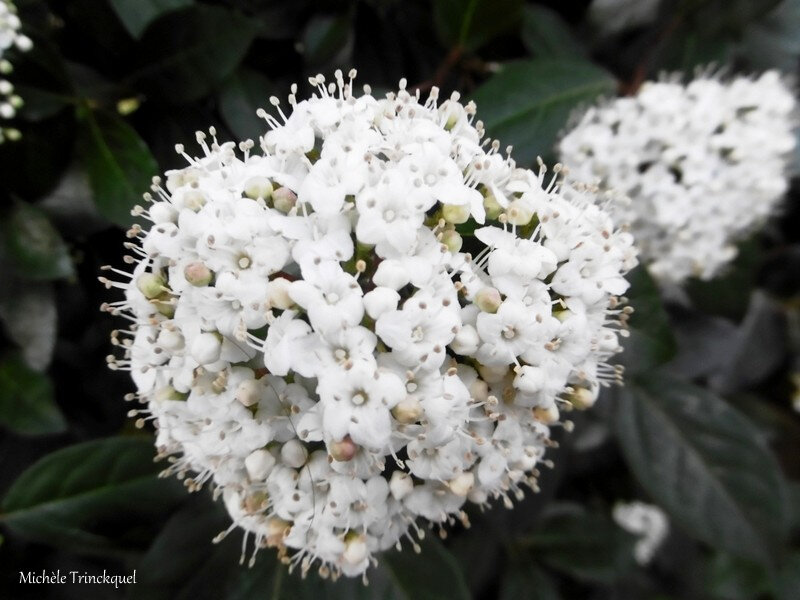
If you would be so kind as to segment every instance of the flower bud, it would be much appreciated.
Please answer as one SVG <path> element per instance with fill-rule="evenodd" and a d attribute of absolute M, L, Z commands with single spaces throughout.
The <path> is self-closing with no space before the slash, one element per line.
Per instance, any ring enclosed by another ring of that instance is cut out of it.
<path fill-rule="evenodd" d="M 597 394 L 592 392 L 591 390 L 583 387 L 575 387 L 573 392 L 567 396 L 567 400 L 571 403 L 573 407 L 579 410 L 584 410 L 592 407 L 595 403 L 597 399 Z"/>
<path fill-rule="evenodd" d="M 207 286 L 213 280 L 213 273 L 204 263 L 197 261 L 190 263 L 184 268 L 184 276 L 188 283 L 194 286 L 199 287 Z"/>
<path fill-rule="evenodd" d="M 474 302 L 482 311 L 490 313 L 496 313 L 502 303 L 502 299 L 499 291 L 493 287 L 485 287 L 476 294 Z"/>
<path fill-rule="evenodd" d="M 254 491 L 247 495 L 244 500 L 244 509 L 247 514 L 256 514 L 268 507 L 268 496 L 266 492 L 262 491 Z"/>
<path fill-rule="evenodd" d="M 332 442 L 329 446 L 329 455 L 335 460 L 341 462 L 351 461 L 358 451 L 358 447 L 348 435 L 340 441 L 336 442 Z"/>
<path fill-rule="evenodd" d="M 183 205 L 188 209 L 196 212 L 206 204 L 206 198 L 202 191 L 192 189 L 187 191 L 183 195 Z"/>
<path fill-rule="evenodd" d="M 291 529 L 291 523 L 288 522 L 276 517 L 272 517 L 267 523 L 266 542 L 268 547 L 272 547 L 281 546 L 285 537 Z"/>
<path fill-rule="evenodd" d="M 462 355 L 469 355 L 475 353 L 478 349 L 480 342 L 480 338 L 475 327 L 467 324 L 462 326 L 450 345 L 453 351 Z"/>
<path fill-rule="evenodd" d="M 300 468 L 305 464 L 308 457 L 308 453 L 303 443 L 296 439 L 292 439 L 285 443 L 281 449 L 280 454 L 282 462 L 287 466 L 294 468 Z"/>
<path fill-rule="evenodd" d="M 508 367 L 504 365 L 502 366 L 488 366 L 480 364 L 477 368 L 482 379 L 489 384 L 497 383 L 503 380 L 508 372 Z"/>
<path fill-rule="evenodd" d="M 145 297 L 152 300 L 160 296 L 163 292 L 167 290 L 166 285 L 166 280 L 160 274 L 154 273 L 144 273 L 137 278 L 137 287 Z"/>
<path fill-rule="evenodd" d="M 480 402 L 482 401 L 486 401 L 489 395 L 489 387 L 487 383 L 482 379 L 475 379 L 469 387 L 470 397 L 476 401 Z"/>
<path fill-rule="evenodd" d="M 271 197 L 273 190 L 272 184 L 268 178 L 259 176 L 255 176 L 247 180 L 244 185 L 244 193 L 246 197 L 255 200 L 260 198 L 266 200 Z"/>
<path fill-rule="evenodd" d="M 484 199 L 484 207 L 487 219 L 496 220 L 504 211 L 503 206 L 499 204 L 494 195 L 488 192 Z"/>
<path fill-rule="evenodd" d="M 540 422 L 547 425 L 557 422 L 559 418 L 559 412 L 554 403 L 548 406 L 542 406 L 534 408 L 533 411 L 534 418 Z"/>
<path fill-rule="evenodd" d="M 470 218 L 470 208 L 467 204 L 461 205 L 446 204 L 442 206 L 442 216 L 446 222 L 454 224 L 463 224 Z"/>
<path fill-rule="evenodd" d="M 569 319 L 573 314 L 569 309 L 565 309 L 563 310 L 554 310 L 552 313 L 553 316 L 558 319 L 562 323 Z"/>
<path fill-rule="evenodd" d="M 177 213 L 172 205 L 167 202 L 154 202 L 148 209 L 149 214 L 154 223 L 158 224 L 170 222 L 175 222 L 177 215 Z"/>
<path fill-rule="evenodd" d="M 246 407 L 255 406 L 260 400 L 264 387 L 258 380 L 252 379 L 248 379 L 241 382 L 238 386 L 235 395 L 236 399 L 243 405 Z"/>
<path fill-rule="evenodd" d="M 297 197 L 295 193 L 286 187 L 279 187 L 272 192 L 272 200 L 274 208 L 284 213 L 287 213 L 296 205 Z"/>
<path fill-rule="evenodd" d="M 447 485 L 454 494 L 461 497 L 465 497 L 473 486 L 475 479 L 473 472 L 465 472 L 460 474 L 453 479 L 449 481 Z"/>
<path fill-rule="evenodd" d="M 414 485 L 410 475 L 402 471 L 395 471 L 392 475 L 389 484 L 390 492 L 395 499 L 399 501 L 407 495 L 413 490 Z"/>
<path fill-rule="evenodd" d="M 506 212 L 508 221 L 511 225 L 524 226 L 530 223 L 534 214 L 527 202 L 518 199 L 511 202 Z"/>
<path fill-rule="evenodd" d="M 442 232 L 441 243 L 445 245 L 449 251 L 455 253 L 460 251 L 463 244 L 463 240 L 459 233 L 453 229 Z"/>
<path fill-rule="evenodd" d="M 423 412 L 422 405 L 416 397 L 412 396 L 408 396 L 390 410 L 395 419 L 401 423 L 408 424 L 418 421 Z"/>
<path fill-rule="evenodd" d="M 363 301 L 366 313 L 372 319 L 377 320 L 384 312 L 395 310 L 397 307 L 401 296 L 392 288 L 379 286 L 369 292 L 363 296 Z"/>
<path fill-rule="evenodd" d="M 517 370 L 517 374 L 514 380 L 513 386 L 525 394 L 535 394 L 541 391 L 547 383 L 547 374 L 545 370 L 540 367 L 530 366 L 523 366 Z"/>
<path fill-rule="evenodd" d="M 245 468 L 251 481 L 261 481 L 265 480 L 277 462 L 271 453 L 264 449 L 258 449 L 249 454 L 244 461 Z"/>
<path fill-rule="evenodd" d="M 177 391 L 173 386 L 166 386 L 156 391 L 154 398 L 157 401 L 184 401 L 188 398 L 188 394 Z"/>
<path fill-rule="evenodd" d="M 176 330 L 163 328 L 159 333 L 156 342 L 158 346 L 170 352 L 174 352 L 183 349 L 185 341 L 182 334 Z"/>
<path fill-rule="evenodd" d="M 349 532 L 345 537 L 345 549 L 342 555 L 343 560 L 348 564 L 352 566 L 357 566 L 367 559 L 368 551 L 366 543 L 366 537 L 362 534 L 357 534 L 354 532 Z"/>
<path fill-rule="evenodd" d="M 196 360 L 199 365 L 206 365 L 211 364 L 219 360 L 221 352 L 222 346 L 221 340 L 219 334 L 205 332 L 198 335 L 192 342 L 190 352 L 191 356 Z"/>
<path fill-rule="evenodd" d="M 373 277 L 373 281 L 376 285 L 389 288 L 395 290 L 399 290 L 410 282 L 410 276 L 406 268 L 400 265 L 398 261 L 384 261 L 379 264 Z"/>
<path fill-rule="evenodd" d="M 286 310 L 292 307 L 294 303 L 289 294 L 289 290 L 291 285 L 290 281 L 282 277 L 278 277 L 267 282 L 267 302 L 270 307 L 282 310 Z"/>

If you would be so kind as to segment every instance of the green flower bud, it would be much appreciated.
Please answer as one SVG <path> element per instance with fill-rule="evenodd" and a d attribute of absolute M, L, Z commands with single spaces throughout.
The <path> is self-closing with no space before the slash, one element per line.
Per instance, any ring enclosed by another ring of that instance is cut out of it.
<path fill-rule="evenodd" d="M 244 184 L 244 193 L 246 197 L 255 200 L 261 198 L 265 200 L 269 199 L 271 197 L 273 190 L 273 186 L 269 179 L 265 177 L 252 177 Z"/>
<path fill-rule="evenodd" d="M 445 204 L 442 208 L 442 216 L 446 222 L 454 224 L 463 224 L 470 218 L 470 208 L 466 205 L 459 205 Z"/>

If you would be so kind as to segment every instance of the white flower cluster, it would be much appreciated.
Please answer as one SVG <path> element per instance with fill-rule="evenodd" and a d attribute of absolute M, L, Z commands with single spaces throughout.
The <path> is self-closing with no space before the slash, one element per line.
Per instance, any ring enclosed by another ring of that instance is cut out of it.
<path fill-rule="evenodd" d="M 619 502 L 614 507 L 612 513 L 614 519 L 620 527 L 639 538 L 634 547 L 634 557 L 639 565 L 646 565 L 650 563 L 658 550 L 669 534 L 669 521 L 665 513 L 657 506 L 637 501 L 633 501 L 629 503 Z"/>
<path fill-rule="evenodd" d="M 20 32 L 21 22 L 17 14 L 16 8 L 11 0 L 0 0 L 0 119 L 11 119 L 16 115 L 16 111 L 23 105 L 22 99 L 14 93 L 13 83 L 2 77 L 13 72 L 13 66 L 4 56 L 10 48 L 14 47 L 21 51 L 29 51 L 32 47 L 32 42 L 30 38 Z M 17 129 L 0 127 L 0 144 L 6 139 L 15 140 L 21 136 Z"/>
<path fill-rule="evenodd" d="M 520 497 L 523 483 L 534 488 L 552 425 L 561 425 L 558 406 L 586 408 L 596 400 L 599 386 L 617 380 L 620 371 L 604 361 L 620 349 L 617 332 L 629 314 L 617 298 L 629 286 L 623 276 L 637 262 L 630 234 L 616 229 L 591 188 L 565 187 L 557 178 L 519 168 L 484 136 L 472 102 L 462 106 L 456 93 L 439 104 L 435 88 L 425 102 L 404 87 L 382 99 L 353 93 L 354 71 L 328 85 L 320 74 L 309 81 L 318 89 L 312 98 L 298 102 L 293 85 L 288 117 L 272 97 L 279 118 L 259 111 L 270 127 L 253 154 L 254 142 L 224 143 L 197 133 L 204 155 L 192 158 L 179 146 L 190 166 L 167 173 L 165 188 L 156 177 L 150 206 L 133 211 L 153 222 L 149 229 L 131 228 L 128 263 L 136 265 L 123 287 L 126 299 L 103 307 L 114 314 L 127 314 L 134 326 L 111 337 L 124 348 L 125 359 L 109 358 L 112 368 L 130 368 L 144 409 L 131 411 L 154 419 L 161 456 L 177 454 L 167 472 L 196 473 L 186 484 L 193 490 L 212 480 L 235 524 L 255 536 L 256 547 L 277 546 L 284 561 L 305 571 L 318 562 L 322 576 L 362 575 L 376 554 L 407 539 L 418 551 L 419 516 L 440 527 L 466 518 L 463 503 Z"/>
<path fill-rule="evenodd" d="M 686 86 L 676 81 L 646 82 L 635 97 L 624 97 L 590 109 L 560 143 L 560 157 L 576 177 L 630 196 L 629 205 L 617 205 L 615 217 L 631 224 L 639 249 L 653 276 L 664 282 L 679 283 L 691 276 L 709 280 L 736 255 L 735 244 L 767 219 L 787 189 L 787 165 L 795 144 L 795 99 L 778 72 L 769 71 L 754 79 L 741 77 L 726 81 L 710 76 L 700 76 Z"/>

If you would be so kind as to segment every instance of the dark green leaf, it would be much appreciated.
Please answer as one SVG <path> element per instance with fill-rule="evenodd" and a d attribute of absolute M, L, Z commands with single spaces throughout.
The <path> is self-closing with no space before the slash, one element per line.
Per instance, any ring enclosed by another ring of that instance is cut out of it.
<path fill-rule="evenodd" d="M 713 34 L 722 33 L 733 36 L 739 36 L 749 24 L 762 18 L 782 2 L 779 0 L 703 0 L 688 4 L 690 8 L 687 15 L 687 21 L 697 30 Z"/>
<path fill-rule="evenodd" d="M 383 554 L 380 559 L 383 566 L 390 574 L 399 596 L 408 600 L 439 600 L 443 598 L 450 600 L 470 600 L 469 591 L 455 558 L 442 544 L 431 535 L 422 544 L 422 554 L 416 555 L 407 544 L 402 552 L 392 550 Z"/>
<path fill-rule="evenodd" d="M 800 553 L 793 553 L 784 563 L 774 577 L 773 586 L 777 600 L 796 600 L 800 586 Z"/>
<path fill-rule="evenodd" d="M 616 435 L 628 464 L 644 488 L 689 534 L 722 550 L 753 560 L 768 561 L 786 534 L 789 515 L 787 488 L 779 467 L 758 429 L 742 415 L 716 396 L 700 388 L 656 373 L 651 373 L 615 391 L 612 417 Z"/>
<path fill-rule="evenodd" d="M 166 102 L 177 104 L 187 103 L 206 95 L 225 79 L 240 64 L 257 32 L 258 26 L 254 20 L 235 12 L 214 6 L 200 5 L 188 9 L 169 13 L 149 27 L 142 39 L 144 66 L 131 77 L 146 93 Z"/>
<path fill-rule="evenodd" d="M 536 57 L 545 58 L 580 58 L 586 56 L 586 50 L 577 39 L 568 25 L 557 12 L 544 6 L 534 4 L 525 6 L 523 13 L 523 21 L 521 33 L 522 40 L 527 50 Z"/>
<path fill-rule="evenodd" d="M 624 351 L 620 358 L 620 362 L 625 365 L 629 375 L 645 371 L 668 361 L 674 356 L 677 348 L 661 298 L 658 286 L 649 274 L 644 266 L 639 266 L 627 276 L 631 286 L 626 294 L 629 299 L 629 304 L 634 310 L 629 322 L 630 326 L 630 336 L 623 340 Z"/>
<path fill-rule="evenodd" d="M 307 66 L 315 66 L 341 62 L 351 38 L 351 20 L 348 14 L 334 16 L 326 15 L 318 15 L 312 18 L 307 25 L 302 39 L 305 61 Z"/>
<path fill-rule="evenodd" d="M 64 174 L 55 189 L 39 202 L 38 206 L 48 215 L 53 223 L 59 230 L 77 238 L 101 231 L 108 227 L 108 221 L 102 217 L 95 204 L 87 173 L 80 165 L 74 164 Z"/>
<path fill-rule="evenodd" d="M 43 434 L 61 432 L 67 427 L 64 418 L 54 401 L 52 384 L 47 376 L 31 369 L 20 357 L 12 356 L 0 362 L 0 423 L 19 433 L 26 434 Z"/>
<path fill-rule="evenodd" d="M 730 361 L 738 334 L 738 329 L 735 324 L 724 318 L 706 314 L 683 307 L 671 306 L 669 310 L 673 333 L 678 349 L 675 357 L 668 366 L 669 371 L 687 380 L 710 376 L 716 374 Z"/>
<path fill-rule="evenodd" d="M 578 106 L 614 92 L 616 84 L 614 80 L 607 72 L 587 61 L 542 59 L 511 63 L 506 65 L 475 92 L 473 99 L 477 102 L 479 118 L 483 120 L 489 135 L 500 140 L 503 146 L 510 144 L 514 146 L 513 155 L 520 165 L 530 164 L 538 156 L 549 156 L 560 131 L 564 128 L 571 114 Z"/>
<path fill-rule="evenodd" d="M 777 8 L 768 14 L 762 19 L 750 25 L 746 30 L 739 52 L 749 64 L 758 69 L 778 68 L 787 72 L 795 72 L 800 56 L 800 0 L 784 0 Z"/>
<path fill-rule="evenodd" d="M 193 5 L 193 0 L 109 0 L 112 7 L 130 34 L 135 38 L 139 38 L 150 23 L 168 12 Z"/>
<path fill-rule="evenodd" d="M 268 108 L 270 96 L 286 92 L 288 88 L 282 89 L 258 72 L 247 68 L 241 68 L 226 81 L 219 95 L 219 108 L 225 123 L 239 139 L 254 139 L 265 130 L 266 126 L 265 122 L 255 114 L 259 108 Z"/>
<path fill-rule="evenodd" d="M 584 581 L 610 583 L 619 579 L 634 566 L 634 549 L 635 537 L 621 529 L 606 515 L 585 513 L 577 508 L 555 512 L 545 519 L 539 530 L 525 539 L 525 546 L 530 548 L 535 556 L 549 566 Z"/>
<path fill-rule="evenodd" d="M 434 18 L 442 41 L 449 46 L 461 46 L 470 50 L 474 50 L 509 30 L 519 25 L 523 1 L 519 0 L 434 0 Z"/>
<path fill-rule="evenodd" d="M 50 283 L 24 281 L 9 276 L 4 287 L 0 289 L 0 318 L 9 336 L 21 350 L 22 356 L 27 366 L 36 371 L 42 372 L 49 366 L 56 340 L 57 317 L 53 287 Z"/>
<path fill-rule="evenodd" d="M 37 461 L 15 481 L 3 500 L 0 521 L 20 534 L 42 543 L 67 546 L 76 551 L 103 553 L 127 550 L 125 534 L 129 532 L 134 539 L 140 528 L 145 527 L 164 516 L 186 497 L 186 493 L 175 480 L 159 478 L 160 465 L 153 462 L 154 449 L 152 439 L 116 437 L 82 443 L 59 450 Z"/>
<path fill-rule="evenodd" d="M 142 201 L 142 194 L 148 190 L 152 177 L 158 173 L 158 165 L 146 145 L 132 127 L 116 116 L 104 113 L 95 113 L 87 110 L 84 114 L 82 131 L 79 140 L 79 150 L 82 162 L 87 172 L 97 208 L 104 217 L 121 226 L 129 226 L 132 221 L 130 210 Z"/>
<path fill-rule="evenodd" d="M 50 280 L 68 277 L 73 274 L 73 266 L 67 247 L 59 234 L 42 211 L 36 207 L 27 203 L 20 202 L 15 204 L 0 226 L 0 230 L 2 234 L 4 255 L 17 275 L 25 279 L 38 280 Z"/>
<path fill-rule="evenodd" d="M 694 306 L 703 312 L 725 316 L 739 322 L 748 308 L 751 290 L 756 286 L 756 276 L 764 254 L 756 238 L 740 243 L 738 250 L 738 255 L 730 266 L 720 275 L 709 281 L 693 279 L 688 280 L 684 287 L 691 299 Z"/>
<path fill-rule="evenodd" d="M 503 575 L 500 586 L 499 600 L 559 600 L 560 596 L 554 580 L 541 568 L 531 561 L 524 564 L 515 564 Z"/>
<path fill-rule="evenodd" d="M 759 597 L 769 592 L 769 580 L 767 572 L 762 565 L 737 558 L 724 553 L 719 553 L 714 555 L 707 565 L 705 588 L 709 597 L 727 600 L 748 600 Z"/>
<path fill-rule="evenodd" d="M 194 499 L 172 516 L 136 567 L 141 579 L 130 591 L 131 599 L 164 600 L 216 600 L 220 598 L 227 600 L 261 599 L 270 597 L 276 569 L 287 568 L 278 564 L 274 549 L 262 550 L 254 567 L 250 568 L 239 563 L 241 551 L 241 531 L 230 534 L 220 544 L 213 544 L 213 537 L 230 526 L 230 519 L 220 503 L 213 503 L 206 494 Z"/>
<path fill-rule="evenodd" d="M 710 379 L 710 384 L 722 394 L 728 394 L 753 385 L 765 379 L 777 369 L 784 361 L 787 345 L 786 333 L 787 325 L 785 316 L 779 304 L 759 291 L 752 294 L 749 308 L 729 350 L 728 358 L 722 370 Z"/>

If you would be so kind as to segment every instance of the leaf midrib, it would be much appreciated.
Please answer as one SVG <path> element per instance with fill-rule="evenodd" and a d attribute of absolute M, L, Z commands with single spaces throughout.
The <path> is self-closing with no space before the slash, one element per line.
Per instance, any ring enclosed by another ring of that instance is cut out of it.
<path fill-rule="evenodd" d="M 486 128 L 499 128 L 527 116 L 531 113 L 541 110 L 553 104 L 560 102 L 587 95 L 596 90 L 598 95 L 602 93 L 608 86 L 608 81 L 602 82 L 598 81 L 593 83 L 571 88 L 569 90 L 552 94 L 533 105 L 515 112 L 496 121 L 486 120 Z"/>
<path fill-rule="evenodd" d="M 755 539 L 759 540 L 761 546 L 760 550 L 766 555 L 769 555 L 768 547 L 765 543 L 758 526 L 749 519 L 747 513 L 743 512 L 736 500 L 722 482 L 716 476 L 713 469 L 711 469 L 700 450 L 695 447 L 676 424 L 667 411 L 662 408 L 649 391 L 638 385 L 640 396 L 644 398 L 654 411 L 660 415 L 661 421 L 666 423 L 666 427 L 673 433 L 674 437 L 682 441 L 687 453 L 693 456 L 706 473 L 713 486 L 720 491 L 722 496 L 727 499 L 729 505 L 733 506 L 735 512 L 747 526 L 754 535 Z"/>
<path fill-rule="evenodd" d="M 20 514 L 24 516 L 28 513 L 33 513 L 48 509 L 59 504 L 68 504 L 85 499 L 87 496 L 96 495 L 100 495 L 110 491 L 123 489 L 146 482 L 148 480 L 160 481 L 156 473 L 145 476 L 141 476 L 134 479 L 130 479 L 120 484 L 109 483 L 99 487 L 90 489 L 68 497 L 63 496 L 55 499 L 14 510 L 10 512 L 0 513 L 0 521 L 7 522 L 10 520 L 19 519 Z"/>

